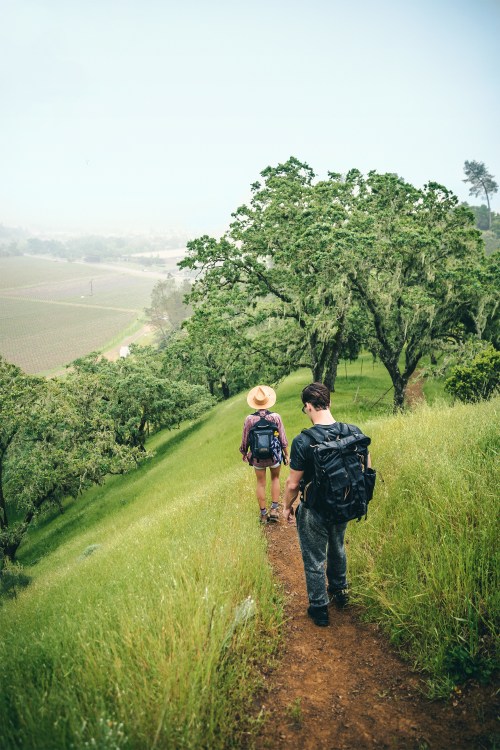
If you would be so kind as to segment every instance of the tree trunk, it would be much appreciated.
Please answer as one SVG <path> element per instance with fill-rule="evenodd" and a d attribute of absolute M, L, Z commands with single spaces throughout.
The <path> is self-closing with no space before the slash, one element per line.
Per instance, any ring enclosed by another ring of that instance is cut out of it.
<path fill-rule="evenodd" d="M 338 365 L 340 354 L 340 347 L 338 346 L 333 347 L 327 364 L 324 371 L 323 380 L 324 385 L 328 387 L 331 393 L 335 392 L 335 383 L 337 375 Z"/>
<path fill-rule="evenodd" d="M 492 220 L 490 204 L 488 192 L 485 189 L 485 194 L 488 206 L 488 216 L 489 224 L 488 229 L 491 230 L 491 226 Z"/>
<path fill-rule="evenodd" d="M 309 337 L 309 346 L 311 354 L 311 359 L 312 363 L 311 367 L 313 379 L 314 382 L 321 382 L 323 375 L 325 363 L 325 344 L 319 341 L 316 332 L 312 332 Z"/>
<path fill-rule="evenodd" d="M 1 548 L 6 558 L 13 562 L 15 561 L 16 553 L 20 545 L 35 514 L 34 510 L 28 513 L 23 521 L 15 526 L 15 528 L 9 533 L 8 533 L 2 541 L 2 546 Z"/>
<path fill-rule="evenodd" d="M 405 377 L 406 373 L 402 375 L 397 364 L 394 360 L 388 361 L 384 361 L 385 358 L 380 357 L 389 374 L 392 382 L 394 391 L 393 408 L 394 413 L 396 413 L 403 410 L 404 406 L 406 388 L 408 381 L 408 377 Z"/>
<path fill-rule="evenodd" d="M 316 333 L 311 334 L 310 339 L 310 346 L 313 364 L 312 368 L 314 381 L 321 382 L 328 387 L 331 392 L 335 392 L 335 383 L 337 375 L 338 364 L 340 357 L 341 348 L 344 341 L 345 323 L 345 313 L 339 314 L 337 329 L 335 334 L 332 338 L 325 342 L 319 342 Z"/>
<path fill-rule="evenodd" d="M 222 388 L 223 397 L 225 400 L 229 399 L 230 395 L 230 391 L 225 374 L 221 379 L 221 390 Z"/>
<path fill-rule="evenodd" d="M 146 430 L 145 430 L 147 423 L 147 415 L 143 412 L 138 428 L 138 434 L 136 439 L 133 439 L 133 443 L 134 447 L 138 447 L 140 450 L 145 451 Z"/>
<path fill-rule="evenodd" d="M 0 547 L 0 554 L 3 550 L 4 556 L 14 563 L 16 553 L 35 515 L 44 504 L 51 499 L 49 495 L 40 500 L 33 506 L 29 510 L 23 520 L 13 527 L 11 531 L 5 534 L 5 536 Z"/>
<path fill-rule="evenodd" d="M 406 387 L 407 383 L 405 383 L 401 377 L 393 379 L 394 392 L 393 411 L 395 412 L 402 411 L 404 407 Z"/>
<path fill-rule="evenodd" d="M 329 346 L 329 354 L 325 364 L 323 380 L 324 384 L 328 387 L 331 392 L 335 392 L 335 384 L 342 345 L 343 345 L 345 336 L 345 312 L 343 312 L 339 315 L 337 331 L 333 339 Z"/>
<path fill-rule="evenodd" d="M 3 491 L 3 463 L 0 458 L 0 530 L 5 530 L 8 526 L 8 521 L 6 505 L 5 498 Z"/>

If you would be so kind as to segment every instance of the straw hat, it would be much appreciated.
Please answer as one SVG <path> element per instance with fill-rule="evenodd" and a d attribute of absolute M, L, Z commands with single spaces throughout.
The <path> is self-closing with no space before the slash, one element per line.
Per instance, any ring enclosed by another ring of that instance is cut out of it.
<path fill-rule="evenodd" d="M 257 409 L 265 409 L 275 404 L 276 400 L 276 393 L 271 387 L 264 385 L 260 385 L 253 388 L 247 395 L 247 402 L 250 407 Z"/>

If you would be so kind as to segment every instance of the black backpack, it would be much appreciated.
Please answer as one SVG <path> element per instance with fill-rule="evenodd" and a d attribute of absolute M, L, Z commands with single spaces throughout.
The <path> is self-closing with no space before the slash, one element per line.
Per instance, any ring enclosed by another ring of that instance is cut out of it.
<path fill-rule="evenodd" d="M 278 435 L 278 429 L 277 425 L 264 417 L 261 417 L 257 423 L 253 425 L 249 432 L 249 444 L 253 459 L 257 459 L 261 460 L 273 458 L 277 461 L 281 461 L 281 445 Z M 255 412 L 254 415 L 259 417 L 259 412 Z"/>
<path fill-rule="evenodd" d="M 372 498 L 375 484 L 376 472 L 367 466 L 369 439 L 356 426 L 338 422 L 333 424 L 325 436 L 324 429 L 311 428 L 302 431 L 313 438 L 314 476 L 313 480 L 303 488 L 303 501 L 307 506 L 316 510 L 326 519 L 333 523 L 344 523 L 354 519 L 360 520 L 367 515 L 368 504 Z"/>

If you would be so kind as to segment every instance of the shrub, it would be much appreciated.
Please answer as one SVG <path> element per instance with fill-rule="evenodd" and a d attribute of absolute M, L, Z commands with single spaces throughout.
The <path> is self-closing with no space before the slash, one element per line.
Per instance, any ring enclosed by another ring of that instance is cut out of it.
<path fill-rule="evenodd" d="M 453 367 L 450 377 L 445 381 L 445 390 L 453 396 L 464 402 L 474 403 L 491 398 L 498 391 L 500 384 L 500 352 L 490 346 L 475 357 L 470 364 Z"/>

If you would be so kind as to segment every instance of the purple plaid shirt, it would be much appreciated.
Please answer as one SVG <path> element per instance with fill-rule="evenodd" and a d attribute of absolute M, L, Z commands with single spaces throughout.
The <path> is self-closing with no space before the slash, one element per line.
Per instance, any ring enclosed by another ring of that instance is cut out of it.
<path fill-rule="evenodd" d="M 266 410 L 261 410 L 256 414 L 252 414 L 246 417 L 244 424 L 240 450 L 243 460 L 248 462 L 252 461 L 251 465 L 263 468 L 272 466 L 276 463 L 273 458 L 260 460 L 256 459 L 252 460 L 252 456 L 249 450 L 249 433 L 251 428 L 258 422 L 260 418 L 264 417 L 269 421 L 277 425 L 280 440 L 282 447 L 286 448 L 288 444 L 283 424 L 280 415 L 276 413 L 270 413 Z"/>

